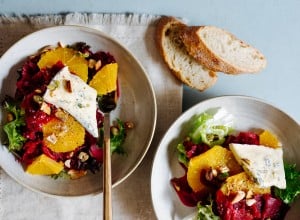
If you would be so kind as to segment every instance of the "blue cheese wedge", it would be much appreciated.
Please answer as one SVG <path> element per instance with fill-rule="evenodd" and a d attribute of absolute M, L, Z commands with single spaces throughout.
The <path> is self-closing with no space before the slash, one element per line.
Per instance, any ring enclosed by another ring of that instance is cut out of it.
<path fill-rule="evenodd" d="M 49 84 L 47 89 L 43 97 L 44 101 L 54 105 L 58 108 L 62 108 L 76 119 L 89 133 L 95 137 L 98 137 L 98 132 L 96 114 L 97 104 L 96 100 L 97 96 L 96 90 L 92 88 L 87 84 L 79 77 L 69 72 L 68 67 L 64 67 L 62 70 L 57 73 Z"/>
<path fill-rule="evenodd" d="M 272 148 L 260 145 L 235 144 L 230 144 L 229 147 L 232 152 L 233 152 L 234 156 L 238 162 L 243 168 L 248 175 L 252 177 L 257 182 L 260 187 L 264 188 L 268 187 L 275 186 L 282 189 L 286 189 L 286 184 L 284 168 L 283 161 L 283 152 L 282 148 Z"/>

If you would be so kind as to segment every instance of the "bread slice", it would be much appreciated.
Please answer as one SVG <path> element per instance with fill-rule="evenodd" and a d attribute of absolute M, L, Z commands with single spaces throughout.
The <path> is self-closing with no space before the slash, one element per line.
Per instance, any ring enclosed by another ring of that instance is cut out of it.
<path fill-rule="evenodd" d="M 228 74 L 251 73 L 260 72 L 266 65 L 266 60 L 263 54 L 253 47 L 237 38 L 232 34 L 220 28 L 212 26 L 192 26 L 190 27 L 185 27 L 185 30 L 181 32 L 181 38 L 188 52 L 192 56 L 201 64 L 214 71 L 228 73 Z"/>
<path fill-rule="evenodd" d="M 155 39 L 156 43 L 165 62 L 173 74 L 180 80 L 187 85 L 198 90 L 202 91 L 210 87 L 216 83 L 217 77 L 216 73 L 204 67 L 196 61 L 193 57 L 189 55 L 184 46 L 180 38 L 180 33 L 186 26 L 183 22 L 173 17 L 162 16 L 157 22 L 156 26 Z"/>

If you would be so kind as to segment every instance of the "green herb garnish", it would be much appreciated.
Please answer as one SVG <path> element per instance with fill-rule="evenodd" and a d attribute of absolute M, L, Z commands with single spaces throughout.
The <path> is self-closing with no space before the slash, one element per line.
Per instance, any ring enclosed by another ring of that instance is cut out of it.
<path fill-rule="evenodd" d="M 285 163 L 284 166 L 286 182 L 286 189 L 280 189 L 276 187 L 274 188 L 274 192 L 277 197 L 281 198 L 283 202 L 289 205 L 291 204 L 300 193 L 300 172 L 296 170 L 296 164 L 289 164 Z"/>
<path fill-rule="evenodd" d="M 9 151 L 19 151 L 21 150 L 23 145 L 26 140 L 26 138 L 22 136 L 22 132 L 21 131 L 24 126 L 25 126 L 25 122 L 24 117 L 25 113 L 24 109 L 20 108 L 10 97 L 6 97 L 3 103 L 3 107 L 7 112 L 7 113 L 11 115 L 11 119 L 3 126 L 3 130 L 4 130 L 8 138 L 8 143 L 9 141 L 8 147 Z"/>

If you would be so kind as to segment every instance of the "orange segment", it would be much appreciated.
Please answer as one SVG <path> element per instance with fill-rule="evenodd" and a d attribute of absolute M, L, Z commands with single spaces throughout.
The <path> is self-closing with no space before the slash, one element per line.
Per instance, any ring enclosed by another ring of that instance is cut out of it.
<path fill-rule="evenodd" d="M 62 162 L 57 162 L 44 154 L 43 154 L 39 156 L 27 167 L 26 172 L 31 174 L 42 175 L 46 175 L 57 174 L 61 172 L 63 170 L 64 166 Z"/>
<path fill-rule="evenodd" d="M 218 167 L 227 167 L 229 170 L 229 175 L 233 175 L 238 173 L 242 171 L 242 169 L 238 163 L 233 156 L 232 152 L 223 147 L 219 146 L 214 146 L 206 152 L 194 157 L 189 161 L 187 175 L 187 182 L 194 192 L 201 192 L 203 193 L 209 191 L 209 186 L 206 185 L 205 181 L 203 181 L 203 174 L 210 168 L 214 169 L 218 169 Z"/>
<path fill-rule="evenodd" d="M 60 118 L 55 118 L 53 119 L 43 126 L 42 130 L 43 132 L 43 140 L 46 145 L 50 149 L 55 152 L 69 152 L 74 150 L 80 146 L 84 143 L 85 131 L 84 127 L 78 122 L 70 115 L 60 110 Z"/>
<path fill-rule="evenodd" d="M 48 51 L 41 55 L 41 57 L 38 63 L 38 66 L 40 69 L 45 68 L 50 68 L 59 61 L 61 61 L 64 65 L 68 66 L 70 71 L 75 74 L 79 76 L 82 80 L 86 82 L 88 78 L 88 61 L 77 51 L 71 48 L 62 47 L 58 47 L 53 50 Z"/>
<path fill-rule="evenodd" d="M 267 130 L 265 130 L 259 135 L 259 139 L 260 145 L 269 146 L 267 147 L 277 148 L 281 146 L 281 144 L 278 140 L 276 136 L 274 134 Z"/>
<path fill-rule="evenodd" d="M 92 87 L 97 90 L 97 94 L 100 95 L 104 95 L 117 89 L 117 80 L 118 64 L 116 63 L 112 63 L 106 65 L 99 70 L 92 79 L 89 84 Z"/>

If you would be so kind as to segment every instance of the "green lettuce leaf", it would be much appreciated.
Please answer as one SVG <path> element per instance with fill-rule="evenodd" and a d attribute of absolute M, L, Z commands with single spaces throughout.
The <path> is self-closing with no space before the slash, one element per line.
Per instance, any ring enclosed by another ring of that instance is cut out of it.
<path fill-rule="evenodd" d="M 24 114 L 25 116 L 25 111 L 16 104 L 11 98 L 7 97 L 4 101 L 3 104 L 3 108 L 8 112 L 6 113 L 11 114 L 12 118 L 12 120 L 7 122 L 3 127 L 3 129 L 6 134 L 8 138 L 8 143 L 9 141 L 8 147 L 9 151 L 19 151 L 23 148 L 22 147 L 26 140 L 26 138 L 22 136 L 22 132 L 21 131 L 22 129 L 25 125 Z"/>
<path fill-rule="evenodd" d="M 222 219 L 218 216 L 214 214 L 213 209 L 213 201 L 210 196 L 209 198 L 209 202 L 211 202 L 207 205 L 201 205 L 201 203 L 198 203 L 197 208 L 198 208 L 197 219 L 198 220 L 218 220 Z"/>
<path fill-rule="evenodd" d="M 286 189 L 280 189 L 276 187 L 274 188 L 274 192 L 277 197 L 281 198 L 283 202 L 289 205 L 295 200 L 298 195 L 300 195 L 300 172 L 296 170 L 296 164 L 293 164 L 293 165 L 285 163 L 284 165 L 286 182 Z"/>

